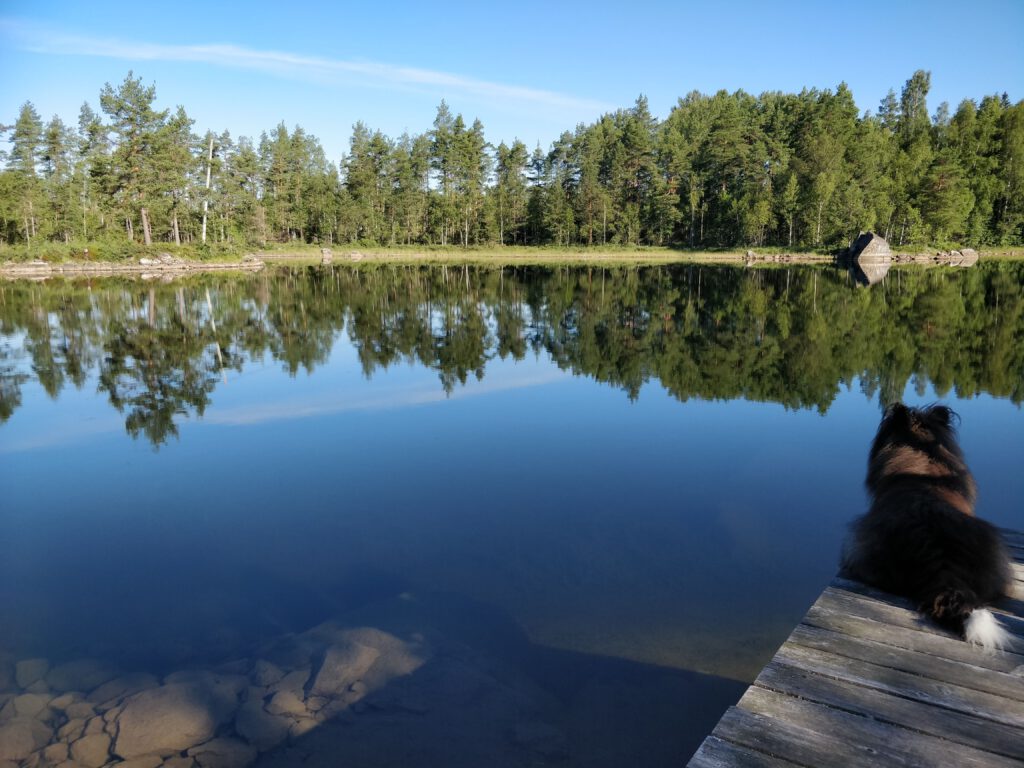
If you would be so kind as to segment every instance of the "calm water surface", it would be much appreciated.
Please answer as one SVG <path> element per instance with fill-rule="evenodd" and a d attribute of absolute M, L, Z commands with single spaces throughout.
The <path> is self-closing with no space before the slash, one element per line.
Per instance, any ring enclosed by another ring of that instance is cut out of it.
<path fill-rule="evenodd" d="M 537 746 L 537 759 L 576 765 L 681 764 L 763 665 L 834 573 L 844 524 L 865 507 L 861 485 L 866 451 L 884 403 L 944 400 L 961 413 L 961 440 L 980 484 L 979 515 L 1018 529 L 1024 486 L 1024 266 L 983 264 L 971 270 L 897 270 L 869 289 L 842 272 L 820 268 L 510 269 L 308 269 L 162 283 L 109 280 L 0 284 L 0 660 L 100 658 L 155 675 L 257 656 L 266 645 L 329 620 L 445 639 L 461 661 L 504 671 L 495 678 L 542 701 L 559 746 Z M 417 733 L 410 724 L 408 755 L 454 765 L 494 746 Z M 430 708 L 444 712 L 446 693 L 434 688 Z M 378 731 L 352 726 L 351 741 Z M 470 716 L 453 704 L 450 720 Z"/>

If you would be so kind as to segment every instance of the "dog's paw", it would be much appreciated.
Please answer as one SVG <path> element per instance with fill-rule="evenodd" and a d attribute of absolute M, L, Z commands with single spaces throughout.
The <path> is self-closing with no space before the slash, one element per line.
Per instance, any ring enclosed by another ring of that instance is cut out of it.
<path fill-rule="evenodd" d="M 970 591 L 952 588 L 948 588 L 936 595 L 928 612 L 937 620 L 943 622 L 952 622 L 964 619 L 976 605 L 976 598 Z"/>

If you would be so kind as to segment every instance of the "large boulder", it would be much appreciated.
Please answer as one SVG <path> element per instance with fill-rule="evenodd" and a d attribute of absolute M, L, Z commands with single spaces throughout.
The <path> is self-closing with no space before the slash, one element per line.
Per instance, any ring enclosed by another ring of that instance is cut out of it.
<path fill-rule="evenodd" d="M 891 262 L 892 253 L 888 243 L 884 238 L 872 232 L 865 232 L 860 235 L 848 251 L 849 258 L 855 263 L 859 265 L 885 263 Z"/>
<path fill-rule="evenodd" d="M 175 754 L 211 739 L 219 726 L 231 719 L 237 706 L 237 694 L 233 686 L 219 686 L 196 682 L 181 682 L 168 684 L 133 695 L 126 700 L 118 722 L 118 733 L 113 752 L 124 760 L 152 753 Z"/>
<path fill-rule="evenodd" d="M 325 650 L 318 667 L 311 676 L 307 685 L 307 694 L 313 696 L 323 696 L 332 697 L 341 695 L 350 685 L 361 679 L 377 659 L 381 652 L 377 649 L 356 641 L 349 641 L 332 645 Z"/>
<path fill-rule="evenodd" d="M 847 252 L 847 259 L 857 282 L 864 285 L 872 285 L 882 281 L 888 271 L 893 260 L 893 255 L 887 241 L 873 232 L 866 232 L 861 234 Z"/>

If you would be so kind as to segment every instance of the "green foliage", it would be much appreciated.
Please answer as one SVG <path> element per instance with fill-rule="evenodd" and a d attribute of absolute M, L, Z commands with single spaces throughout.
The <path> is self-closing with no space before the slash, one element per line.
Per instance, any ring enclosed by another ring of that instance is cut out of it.
<path fill-rule="evenodd" d="M 290 244 L 439 245 L 667 246 L 697 248 L 777 247 L 828 250 L 847 245 L 860 231 L 876 230 L 898 247 L 932 244 L 1010 245 L 1024 243 L 1024 105 L 996 95 L 962 102 L 954 113 L 944 104 L 929 118 L 930 72 L 918 71 L 882 101 L 876 115 L 860 113 L 847 85 L 799 92 L 687 94 L 662 122 L 652 116 L 646 98 L 562 134 L 546 152 L 538 146 L 532 155 L 521 141 L 491 147 L 479 120 L 469 122 L 441 101 L 431 130 L 394 139 L 359 122 L 353 128 L 348 153 L 337 164 L 328 160 L 316 137 L 282 123 L 254 140 L 226 133 L 197 137 L 185 108 L 156 110 L 156 91 L 130 72 L 120 86 L 105 85 L 99 94 L 100 114 L 84 103 L 75 129 L 55 117 L 45 124 L 30 102 L 23 105 L 9 133 L 10 150 L 0 153 L 0 245 L 21 245 L 49 256 L 53 243 L 124 241 L 234 249 Z"/>

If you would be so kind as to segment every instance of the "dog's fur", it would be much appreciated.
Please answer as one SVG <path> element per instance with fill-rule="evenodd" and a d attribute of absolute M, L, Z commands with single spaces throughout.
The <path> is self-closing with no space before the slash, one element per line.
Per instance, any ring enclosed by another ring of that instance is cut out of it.
<path fill-rule="evenodd" d="M 942 404 L 919 409 L 897 403 L 886 410 L 870 451 L 865 484 L 872 502 L 868 513 L 854 521 L 843 552 L 841 574 L 917 601 L 922 612 L 971 641 L 992 650 L 1010 645 L 1008 634 L 984 607 L 1007 592 L 1011 579 L 1010 561 L 995 527 L 973 516 L 977 488 L 957 442 L 951 421 L 955 414 Z"/>

